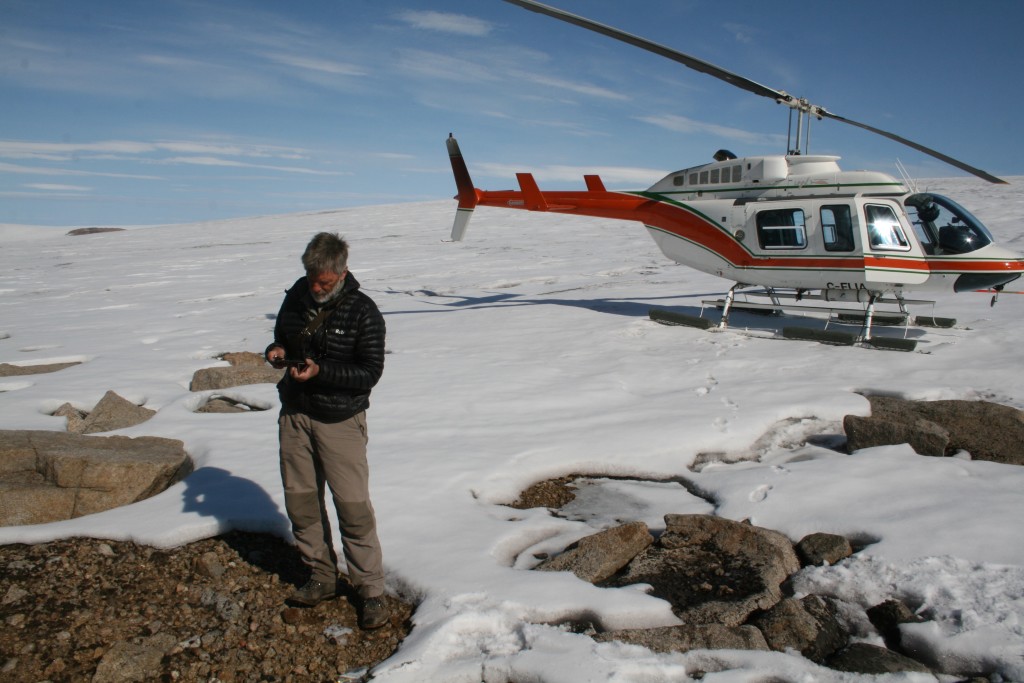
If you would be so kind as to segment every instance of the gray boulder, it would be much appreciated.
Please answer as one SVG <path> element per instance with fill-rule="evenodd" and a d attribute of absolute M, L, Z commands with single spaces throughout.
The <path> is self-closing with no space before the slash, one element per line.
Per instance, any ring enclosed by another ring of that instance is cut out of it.
<path fill-rule="evenodd" d="M 905 420 L 880 417 L 866 417 L 847 415 L 844 419 L 843 425 L 847 438 L 847 447 L 850 452 L 866 448 L 888 445 L 907 443 L 919 454 L 941 457 L 945 455 L 950 443 L 950 433 L 936 423 L 911 415 L 905 416 Z"/>
<path fill-rule="evenodd" d="M 752 626 L 726 626 L 719 624 L 706 625 L 684 625 L 647 629 L 634 629 L 605 632 L 595 635 L 594 639 L 600 642 L 616 641 L 642 646 L 659 653 L 682 652 L 699 649 L 770 650 L 760 630 Z"/>
<path fill-rule="evenodd" d="M 118 641 L 102 655 L 91 683 L 142 683 L 146 681 L 159 680 L 162 672 L 162 661 L 165 655 L 172 651 L 177 644 L 177 639 L 169 633 L 159 633 L 140 642 Z"/>
<path fill-rule="evenodd" d="M 638 521 L 609 529 L 584 538 L 572 545 L 564 552 L 542 563 L 536 569 L 543 571 L 569 571 L 584 580 L 593 583 L 598 583 L 611 577 L 654 541 L 645 523 Z"/>
<path fill-rule="evenodd" d="M 78 426 L 81 434 L 89 434 L 112 431 L 137 425 L 146 421 L 155 415 L 156 411 L 137 405 L 123 398 L 112 391 L 107 391 L 93 409 Z M 70 432 L 72 421 L 69 419 L 68 428 Z"/>
<path fill-rule="evenodd" d="M 34 524 L 73 518 L 129 504 L 155 495 L 191 472 L 192 464 L 180 441 L 154 437 L 127 438 L 122 436 L 96 437 L 45 431 L 0 431 L 0 526 Z"/>
<path fill-rule="evenodd" d="M 806 536 L 797 543 L 795 548 L 803 566 L 811 566 L 832 565 L 852 555 L 853 551 L 852 546 L 848 539 L 839 535 L 823 533 L 814 533 Z"/>
<path fill-rule="evenodd" d="M 190 385 L 190 390 L 194 392 L 221 389 L 244 385 L 279 382 L 285 371 L 281 369 L 275 369 L 261 359 L 259 364 L 247 362 L 227 367 L 214 367 L 197 370 L 193 375 Z"/>
<path fill-rule="evenodd" d="M 904 672 L 934 673 L 930 668 L 920 662 L 885 648 L 864 643 L 853 643 L 848 646 L 829 659 L 827 665 L 831 668 L 841 671 L 876 675 L 880 674 Z"/>
<path fill-rule="evenodd" d="M 909 401 L 892 397 L 870 396 L 871 417 L 848 416 L 843 420 L 848 439 L 848 447 L 851 451 L 873 446 L 908 443 L 920 454 L 933 455 L 951 455 L 960 450 L 968 451 L 974 459 L 1024 465 L 1024 412 L 1011 407 L 985 401 L 944 400 L 940 401 Z"/>
<path fill-rule="evenodd" d="M 788 598 L 782 600 L 766 612 L 753 618 L 750 622 L 761 631 L 769 647 L 776 651 L 796 650 L 809 659 L 821 664 L 847 643 L 849 632 L 838 620 L 835 609 L 828 601 L 816 595 L 810 595 L 800 600 Z"/>
<path fill-rule="evenodd" d="M 907 605 L 900 601 L 891 599 L 867 609 L 867 616 L 871 623 L 882 636 L 887 647 L 891 649 L 899 649 L 902 640 L 899 625 L 905 623 L 919 623 L 924 620 L 914 613 Z"/>

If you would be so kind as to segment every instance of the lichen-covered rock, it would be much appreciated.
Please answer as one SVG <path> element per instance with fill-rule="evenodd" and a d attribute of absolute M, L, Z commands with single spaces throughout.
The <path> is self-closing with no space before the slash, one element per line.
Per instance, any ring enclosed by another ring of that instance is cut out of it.
<path fill-rule="evenodd" d="M 612 585 L 651 584 L 653 594 L 670 602 L 676 615 L 687 624 L 719 624 L 734 626 L 742 625 L 754 611 L 768 609 L 782 599 L 781 584 L 801 567 L 789 539 L 779 532 L 708 515 L 666 515 L 666 531 L 659 540 L 631 562 L 623 573 L 613 580 Z"/>
<path fill-rule="evenodd" d="M 544 571 L 569 571 L 585 581 L 597 583 L 610 578 L 653 542 L 653 538 L 644 522 L 634 522 L 606 530 L 579 540 L 564 552 L 542 563 L 536 569 Z"/>

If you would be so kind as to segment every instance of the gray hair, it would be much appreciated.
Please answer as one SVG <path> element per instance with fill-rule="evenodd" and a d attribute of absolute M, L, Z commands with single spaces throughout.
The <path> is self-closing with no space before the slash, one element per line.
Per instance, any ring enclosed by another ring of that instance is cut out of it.
<path fill-rule="evenodd" d="M 340 275 L 347 270 L 347 264 L 349 247 L 347 242 L 335 233 L 321 232 L 314 236 L 307 246 L 302 256 L 302 262 L 307 274 L 315 275 L 326 272 L 332 272 Z"/>

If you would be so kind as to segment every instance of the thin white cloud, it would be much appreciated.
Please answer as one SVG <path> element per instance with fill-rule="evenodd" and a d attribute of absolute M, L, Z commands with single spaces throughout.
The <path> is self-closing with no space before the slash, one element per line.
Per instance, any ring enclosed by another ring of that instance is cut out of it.
<path fill-rule="evenodd" d="M 68 169 L 41 167 L 33 167 L 0 162 L 0 173 L 11 173 L 33 175 L 62 176 L 95 177 L 153 180 L 163 180 L 159 177 L 150 175 L 118 173 L 87 171 Z"/>
<path fill-rule="evenodd" d="M 417 157 L 414 155 L 405 153 L 385 152 L 376 152 L 369 155 L 376 158 L 391 160 L 412 160 Z"/>
<path fill-rule="evenodd" d="M 401 52 L 395 66 L 407 75 L 422 79 L 426 78 L 469 83 L 493 82 L 500 79 L 490 68 L 483 64 L 465 59 L 435 52 L 417 49 L 409 49 Z"/>
<path fill-rule="evenodd" d="M 324 171 L 306 168 L 257 164 L 209 156 L 205 157 L 173 157 L 153 162 L 166 165 L 179 164 L 220 167 L 249 168 L 276 171 L 280 172 L 330 176 L 344 175 L 344 173 L 333 171 Z"/>
<path fill-rule="evenodd" d="M 90 192 L 93 188 L 87 186 L 46 183 L 27 183 L 22 186 L 34 190 L 62 192 Z"/>
<path fill-rule="evenodd" d="M 589 96 L 622 101 L 631 99 L 625 95 L 605 88 L 581 82 L 565 80 L 539 74 L 518 73 L 513 75 L 538 84 Z"/>
<path fill-rule="evenodd" d="M 0 140 L 0 157 L 9 158 L 63 161 L 84 157 L 114 159 L 165 152 L 182 154 L 219 155 L 264 158 L 301 159 L 309 157 L 306 150 L 279 146 L 196 141 L 158 141 L 152 142 L 120 140 L 72 143 L 39 142 L 12 140 Z"/>
<path fill-rule="evenodd" d="M 460 14 L 426 11 L 408 10 L 398 14 L 397 19 L 415 28 L 475 37 L 486 37 L 491 31 L 493 26 L 490 22 Z"/>
<path fill-rule="evenodd" d="M 724 25 L 725 30 L 731 34 L 737 42 L 748 44 L 753 42 L 755 35 L 759 32 L 757 28 L 747 25 L 731 22 L 729 22 Z"/>
<path fill-rule="evenodd" d="M 777 144 L 786 142 L 784 136 L 764 134 L 694 120 L 678 115 L 666 114 L 664 115 L 638 117 L 639 120 L 673 132 L 692 134 L 704 134 L 753 145 Z"/>
<path fill-rule="evenodd" d="M 330 60 L 284 54 L 266 54 L 267 58 L 275 62 L 305 70 L 333 75 L 352 76 L 367 76 L 368 72 L 360 66 L 352 64 Z"/>

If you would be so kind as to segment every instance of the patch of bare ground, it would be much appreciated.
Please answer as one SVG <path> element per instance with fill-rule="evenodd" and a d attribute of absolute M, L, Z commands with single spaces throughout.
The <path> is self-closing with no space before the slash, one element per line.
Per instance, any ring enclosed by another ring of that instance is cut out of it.
<path fill-rule="evenodd" d="M 78 538 L 35 545 L 0 546 L 0 679 L 14 683 L 33 681 L 279 681 L 335 680 L 340 674 L 373 666 L 389 657 L 409 631 L 413 606 L 388 596 L 393 618 L 387 626 L 370 632 L 359 629 L 352 596 L 348 594 L 306 610 L 285 605 L 286 598 L 307 576 L 295 549 L 279 538 L 262 534 L 235 532 L 172 549 L 156 549 L 131 543 Z"/>
<path fill-rule="evenodd" d="M 517 500 L 509 505 L 515 509 L 527 509 L 539 507 L 552 508 L 560 508 L 572 501 L 575 497 L 573 482 L 587 475 L 571 474 L 562 477 L 546 480 L 533 484 L 522 492 Z"/>

